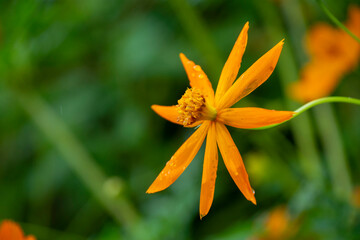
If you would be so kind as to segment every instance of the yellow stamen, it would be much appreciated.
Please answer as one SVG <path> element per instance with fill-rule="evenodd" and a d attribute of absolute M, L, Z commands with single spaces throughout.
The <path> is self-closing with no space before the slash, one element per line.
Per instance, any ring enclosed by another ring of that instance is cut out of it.
<path fill-rule="evenodd" d="M 208 104 L 204 96 L 200 90 L 195 88 L 188 88 L 180 100 L 178 100 L 177 110 L 179 115 L 177 121 L 186 126 L 190 125 L 195 122 L 199 120 L 214 120 L 217 114 L 216 109 Z"/>

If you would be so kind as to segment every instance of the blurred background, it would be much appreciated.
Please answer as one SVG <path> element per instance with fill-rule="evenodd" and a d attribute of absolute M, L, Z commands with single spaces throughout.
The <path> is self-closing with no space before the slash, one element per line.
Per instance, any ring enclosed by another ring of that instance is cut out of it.
<path fill-rule="evenodd" d="M 188 80 L 179 58 L 180 51 L 201 66 L 216 87 L 221 70 L 242 27 L 248 20 L 250 24 L 248 44 L 240 70 L 240 74 L 284 37 L 285 45 L 278 64 L 270 79 L 235 107 L 250 106 L 281 110 L 294 110 L 301 106 L 288 95 L 288 86 L 299 79 L 299 72 L 309 59 L 304 42 L 306 31 L 319 21 L 333 25 L 315 0 L 256 0 L 252 1 L 188 0 L 103 0 L 0 0 L 0 220 L 11 219 L 20 223 L 26 234 L 34 234 L 39 240 L 58 239 L 80 240 L 85 239 L 298 239 L 360 239 L 360 191 L 357 187 L 360 180 L 360 107 L 347 104 L 336 104 L 320 106 L 279 127 L 260 131 L 228 128 L 243 157 L 252 186 L 256 190 L 257 206 L 246 200 L 233 182 L 220 157 L 214 202 L 208 215 L 199 220 L 199 202 L 204 146 L 187 169 L 171 187 L 159 193 L 149 195 L 144 193 L 172 155 L 193 131 L 171 123 L 161 118 L 150 109 L 151 104 L 174 105 L 188 87 Z M 357 67 L 343 77 L 333 95 L 360 98 L 360 69 Z M 349 5 L 360 5 L 358 0 L 327 0 L 326 5 L 341 22 L 346 21 Z"/>

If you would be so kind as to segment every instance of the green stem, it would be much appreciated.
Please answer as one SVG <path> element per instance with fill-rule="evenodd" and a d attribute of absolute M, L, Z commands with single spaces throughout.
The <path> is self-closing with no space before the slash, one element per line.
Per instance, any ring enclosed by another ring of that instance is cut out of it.
<path fill-rule="evenodd" d="M 347 97 L 335 96 L 331 96 L 333 97 L 326 97 L 314 100 L 306 104 L 294 111 L 295 113 L 294 117 L 295 117 L 311 108 L 320 104 L 327 103 L 336 102 L 349 103 L 353 104 L 360 105 L 360 100 L 358 99 Z"/>
<path fill-rule="evenodd" d="M 332 106 L 324 105 L 317 108 L 313 112 L 316 116 L 316 122 L 318 126 L 318 130 L 323 147 L 329 174 L 332 184 L 334 194 L 340 199 L 347 201 L 349 201 L 351 197 L 352 185 L 350 175 L 348 170 L 346 154 L 345 153 L 344 146 L 341 140 L 341 135 Z M 298 39 L 302 39 L 305 32 L 305 19 L 302 14 L 298 9 L 301 9 L 298 1 L 288 1 L 284 0 L 281 5 L 283 9 L 283 13 L 294 44 L 298 46 L 302 46 L 301 45 Z M 341 28 L 343 29 L 353 37 L 355 36 L 339 22 L 330 12 L 323 3 L 322 0 L 318 0 L 318 2 L 327 15 Z M 303 53 L 297 52 L 300 62 L 304 62 L 305 60 Z M 303 48 L 299 47 L 294 47 L 295 51 Z"/>
<path fill-rule="evenodd" d="M 298 149 L 299 161 L 303 172 L 312 185 L 321 186 L 323 185 L 323 172 L 319 152 L 316 145 L 315 136 L 309 114 L 305 113 L 298 119 L 291 122 L 291 129 Z M 262 17 L 271 42 L 276 42 L 285 37 L 287 39 L 292 39 L 284 34 L 286 31 L 279 11 L 270 1 L 256 0 L 251 2 L 253 3 Z M 287 96 L 287 89 L 294 79 L 298 79 L 298 70 L 294 55 L 293 56 L 291 41 L 286 41 L 276 68 L 278 72 L 284 95 Z M 299 104 L 285 97 L 285 105 L 290 109 L 298 108 Z M 289 28 L 293 29 L 292 33 L 297 33 L 301 32 L 297 25 L 290 25 Z M 287 25 L 293 23 L 292 21 L 285 20 Z M 299 6 L 294 6 L 292 10 L 298 10 Z M 300 13 L 297 13 L 299 19 L 303 19 Z M 297 3 L 297 1 L 288 1 L 289 3 Z M 294 49 L 300 46 L 293 46 Z M 293 13 L 290 17 L 294 17 Z"/>
<path fill-rule="evenodd" d="M 351 200 L 352 190 L 352 185 L 345 152 L 340 131 L 333 109 L 331 105 L 322 105 L 315 109 L 314 110 L 319 131 L 320 136 L 323 144 L 324 149 L 325 157 L 334 194 L 337 198 L 348 202 Z"/>
<path fill-rule="evenodd" d="M 23 108 L 29 115 L 32 120 L 48 139 L 58 150 L 63 156 L 68 165 L 82 181 L 92 194 L 114 219 L 118 224 L 124 226 L 128 230 L 130 230 L 139 218 L 131 203 L 123 196 L 115 198 L 109 195 L 105 190 L 104 185 L 108 179 L 101 169 L 88 153 L 62 120 L 58 117 L 43 99 L 35 93 L 15 91 L 12 91 L 13 95 L 18 101 Z"/>
<path fill-rule="evenodd" d="M 343 103 L 348 103 L 353 104 L 360 105 L 360 100 L 358 99 L 348 97 L 334 96 L 332 97 L 326 97 L 314 100 L 302 106 L 296 110 L 295 109 L 294 114 L 292 118 L 288 120 L 281 123 L 270 125 L 258 128 L 253 128 L 253 130 L 259 130 L 268 129 L 282 124 L 296 117 L 310 109 L 318 105 L 326 103 L 338 102 Z"/>
<path fill-rule="evenodd" d="M 208 69 L 207 67 L 206 71 L 210 74 L 210 79 L 213 78 L 218 77 L 221 70 L 221 66 L 224 64 L 216 47 L 212 40 L 212 38 L 205 24 L 202 19 L 194 8 L 190 5 L 189 1 L 185 0 L 172 0 L 168 2 L 174 10 L 174 14 L 176 15 L 185 31 L 196 47 L 201 53 L 204 58 L 207 62 Z"/>
<path fill-rule="evenodd" d="M 316 0 L 317 2 L 323 10 L 328 17 L 333 21 L 333 23 L 350 35 L 350 36 L 358 42 L 360 43 L 360 39 L 354 34 L 338 20 L 330 11 L 325 5 L 323 2 L 323 0 Z"/>

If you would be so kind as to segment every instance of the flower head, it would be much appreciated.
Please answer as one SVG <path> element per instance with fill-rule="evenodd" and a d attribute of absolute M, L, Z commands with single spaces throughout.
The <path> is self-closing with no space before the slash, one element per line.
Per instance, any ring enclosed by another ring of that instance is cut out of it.
<path fill-rule="evenodd" d="M 1 223 L 0 228 L 0 239 L 3 240 L 36 240 L 36 238 L 34 236 L 30 235 L 26 237 L 25 237 L 23 232 L 20 226 L 16 223 L 8 220 L 5 220 Z"/>
<path fill-rule="evenodd" d="M 300 80 L 291 86 L 291 96 L 301 102 L 305 102 L 329 95 L 336 87 L 343 76 L 357 66 L 360 55 L 360 44 L 344 31 L 332 27 L 324 23 L 319 23 L 311 28 L 306 38 L 306 44 L 311 60 L 302 70 Z M 349 8 L 349 17 L 346 25 L 355 35 L 360 36 L 360 8 L 354 6 Z"/>
<path fill-rule="evenodd" d="M 246 23 L 239 36 L 221 73 L 217 89 L 215 94 L 211 83 L 201 67 L 188 59 L 184 54 L 180 54 L 180 58 L 190 81 L 191 88 L 187 90 L 176 106 L 165 106 L 153 105 L 152 109 L 159 115 L 167 120 L 185 127 L 199 127 L 184 143 L 171 158 L 147 191 L 147 193 L 153 193 L 166 189 L 180 176 L 196 155 L 206 136 L 206 146 L 203 166 L 203 170 L 200 199 L 200 218 L 207 214 L 211 206 L 213 200 L 218 159 L 218 147 L 228 170 L 232 178 L 246 199 L 256 204 L 256 200 L 241 156 L 230 134 L 225 125 L 241 128 L 256 128 L 283 122 L 294 116 L 292 111 L 278 111 L 252 107 L 244 108 L 229 108 L 234 104 L 249 94 L 269 78 L 276 65 L 282 49 L 283 41 L 281 41 L 257 61 L 236 80 L 247 41 L 248 23 Z"/>
<path fill-rule="evenodd" d="M 359 209 L 360 207 L 360 186 L 355 186 L 352 194 L 352 205 L 357 208 Z"/>
<path fill-rule="evenodd" d="M 264 220 L 262 228 L 262 232 L 258 233 L 257 232 L 258 236 L 250 239 L 254 240 L 278 240 L 293 239 L 297 233 L 299 229 L 299 219 L 292 218 L 288 211 L 286 207 L 281 205 L 276 207 L 270 211 Z"/>

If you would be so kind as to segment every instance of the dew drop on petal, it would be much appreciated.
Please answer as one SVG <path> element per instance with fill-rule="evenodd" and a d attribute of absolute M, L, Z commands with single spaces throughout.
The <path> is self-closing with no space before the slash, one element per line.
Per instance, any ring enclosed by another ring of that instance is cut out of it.
<path fill-rule="evenodd" d="M 253 188 L 252 190 L 253 194 L 255 194 L 255 190 Z"/>
<path fill-rule="evenodd" d="M 195 65 L 193 68 L 195 69 L 193 70 L 200 71 L 201 69 L 202 68 L 198 65 Z"/>

